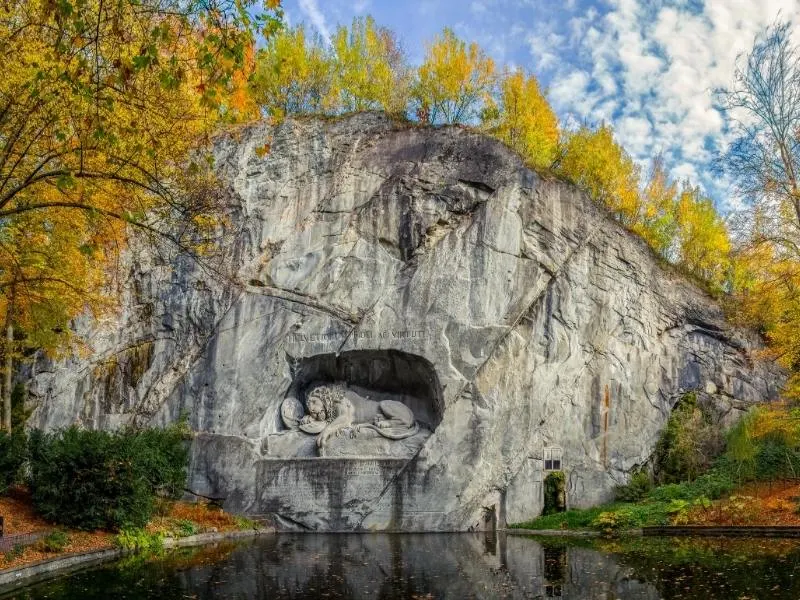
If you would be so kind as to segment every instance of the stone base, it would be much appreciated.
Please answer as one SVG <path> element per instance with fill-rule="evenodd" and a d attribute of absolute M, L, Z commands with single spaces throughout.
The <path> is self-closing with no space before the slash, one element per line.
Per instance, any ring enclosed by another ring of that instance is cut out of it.
<path fill-rule="evenodd" d="M 257 464 L 257 497 L 258 511 L 262 516 L 272 519 L 277 527 L 284 530 L 320 530 L 325 531 L 375 529 L 380 530 L 399 529 L 402 518 L 402 501 L 394 502 L 406 492 L 402 489 L 404 478 L 399 476 L 408 461 L 403 459 L 343 458 L 260 459 Z M 369 515 L 370 526 L 363 524 Z"/>

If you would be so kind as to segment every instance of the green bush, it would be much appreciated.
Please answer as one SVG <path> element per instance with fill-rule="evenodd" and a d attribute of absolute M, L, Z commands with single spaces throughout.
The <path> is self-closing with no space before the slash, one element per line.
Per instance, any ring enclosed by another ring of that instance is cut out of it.
<path fill-rule="evenodd" d="M 158 555 L 163 553 L 164 547 L 164 536 L 160 533 L 149 533 L 141 528 L 131 528 L 127 529 L 122 529 L 115 539 L 116 545 L 125 550 L 131 552 L 154 554 Z"/>
<path fill-rule="evenodd" d="M 691 501 L 700 498 L 718 499 L 732 490 L 735 486 L 734 479 L 726 469 L 717 467 L 691 481 L 678 484 L 668 484 L 654 488 L 647 497 L 653 501 L 666 502 L 677 500 Z"/>
<path fill-rule="evenodd" d="M 592 522 L 592 527 L 599 530 L 605 535 L 611 537 L 617 536 L 622 532 L 633 528 L 636 524 L 635 519 L 628 510 L 622 509 L 614 511 L 608 511 L 600 513 Z"/>
<path fill-rule="evenodd" d="M 0 495 L 5 494 L 10 486 L 20 482 L 22 478 L 22 468 L 27 457 L 27 437 L 23 429 L 17 429 L 10 435 L 4 431 L 0 431 Z"/>
<path fill-rule="evenodd" d="M 118 529 L 126 527 L 143 527 L 152 516 L 156 494 L 177 494 L 183 489 L 186 473 L 187 455 L 183 426 L 174 426 L 163 430 L 125 431 L 118 433 L 85 430 L 74 427 L 55 433 L 32 432 L 29 440 L 30 487 L 35 508 L 45 519 L 80 529 Z"/>
<path fill-rule="evenodd" d="M 650 476 L 646 469 L 635 470 L 631 475 L 630 480 L 627 484 L 621 485 L 615 487 L 615 500 L 623 502 L 637 502 L 645 498 L 650 491 L 652 487 Z"/>
<path fill-rule="evenodd" d="M 724 448 L 724 439 L 720 428 L 714 424 L 710 415 L 699 406 L 695 393 L 687 393 L 676 404 L 655 449 L 654 473 L 656 481 L 661 484 L 677 483 L 695 478 L 710 467 L 714 459 L 721 454 Z"/>
<path fill-rule="evenodd" d="M 559 471 L 552 471 L 544 479 L 544 503 L 543 516 L 566 511 L 565 500 L 565 476 L 563 472 Z"/>
<path fill-rule="evenodd" d="M 70 538 L 65 532 L 56 530 L 52 532 L 37 542 L 36 546 L 38 550 L 48 553 L 58 553 L 63 552 L 66 547 L 70 542 Z"/>
<path fill-rule="evenodd" d="M 200 530 L 199 526 L 190 520 L 184 519 L 180 519 L 175 522 L 175 527 L 178 537 L 187 537 L 192 536 L 198 534 Z"/>
<path fill-rule="evenodd" d="M 14 560 L 20 557 L 24 554 L 25 550 L 25 546 L 23 544 L 17 543 L 11 549 L 4 553 L 5 560 L 9 562 Z"/>

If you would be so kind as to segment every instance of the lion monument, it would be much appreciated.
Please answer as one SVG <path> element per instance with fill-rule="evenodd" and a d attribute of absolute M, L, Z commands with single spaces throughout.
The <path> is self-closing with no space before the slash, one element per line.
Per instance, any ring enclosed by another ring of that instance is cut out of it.
<path fill-rule="evenodd" d="M 305 405 L 308 413 L 299 420 L 299 429 L 307 433 L 317 435 L 316 444 L 322 453 L 327 442 L 333 435 L 340 436 L 347 432 L 352 437 L 356 437 L 360 431 L 365 429 L 372 430 L 384 437 L 393 440 L 401 440 L 415 435 L 420 430 L 411 409 L 400 401 L 392 400 L 376 401 L 363 396 L 341 383 L 314 384 L 307 392 Z"/>

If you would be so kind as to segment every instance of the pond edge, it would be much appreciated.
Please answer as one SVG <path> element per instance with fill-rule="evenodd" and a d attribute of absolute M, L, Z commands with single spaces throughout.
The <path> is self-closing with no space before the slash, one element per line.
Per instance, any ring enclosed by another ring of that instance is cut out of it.
<path fill-rule="evenodd" d="M 73 553 L 6 570 L 0 571 L 0 597 L 18 588 L 35 584 L 68 573 L 87 568 L 119 558 L 130 553 L 118 548 L 112 548 L 103 550 L 96 550 L 80 553 Z M 180 538 L 166 538 L 164 542 L 164 549 L 171 549 L 209 544 L 224 541 L 256 537 L 275 533 L 273 529 L 254 529 L 254 530 L 213 533 L 206 533 Z"/>

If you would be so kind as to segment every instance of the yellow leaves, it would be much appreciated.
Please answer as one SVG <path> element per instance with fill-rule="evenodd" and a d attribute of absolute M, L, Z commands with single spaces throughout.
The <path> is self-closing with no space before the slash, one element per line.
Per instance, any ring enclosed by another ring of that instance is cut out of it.
<path fill-rule="evenodd" d="M 201 214 L 215 210 L 213 193 L 201 202 L 188 193 L 183 171 L 186 158 L 223 118 L 253 117 L 254 107 L 245 86 L 252 67 L 252 33 L 242 16 L 252 0 L 212 9 L 171 0 L 123 0 L 117 3 L 92 0 L 54 5 L 48 0 L 9 3 L 0 25 L 0 51 L 5 69 L 0 84 L 0 301 L 27 336 L 25 344 L 53 347 L 76 315 L 105 310 L 110 299 L 103 291 L 112 262 L 133 222 L 150 230 L 170 231 L 169 219 L 185 219 L 180 230 L 193 233 L 209 228 Z M 280 3 L 270 2 L 269 7 L 277 11 Z"/>
<path fill-rule="evenodd" d="M 493 102 L 483 114 L 491 116 L 484 118 L 484 123 L 489 126 L 490 132 L 520 154 L 535 169 L 548 169 L 553 163 L 558 153 L 559 130 L 557 117 L 540 90 L 538 82 L 532 75 L 527 76 L 519 69 L 510 73 L 506 72 L 500 83 L 500 106 L 494 109 Z"/>
<path fill-rule="evenodd" d="M 267 46 L 258 53 L 253 77 L 250 84 L 250 90 L 256 102 L 261 108 L 274 117 L 281 118 L 287 114 L 320 112 L 331 102 L 330 98 L 333 74 L 333 65 L 319 38 L 308 40 L 304 28 L 300 26 L 293 29 L 285 29 L 269 40 Z"/>
<path fill-rule="evenodd" d="M 766 336 L 770 344 L 769 354 L 790 371 L 790 379 L 784 394 L 787 398 L 800 399 L 800 261 L 772 242 L 761 240 L 747 246 L 738 252 L 734 264 L 735 297 L 737 301 L 737 316 L 740 322 L 760 329 Z"/>
<path fill-rule="evenodd" d="M 680 264 L 691 273 L 709 283 L 713 289 L 721 290 L 729 275 L 731 246 L 727 229 L 724 222 L 715 209 L 711 200 L 701 196 L 697 188 L 687 188 L 681 193 L 677 208 L 678 239 Z"/>
<path fill-rule="evenodd" d="M 639 207 L 639 170 L 625 151 L 613 138 L 613 133 L 610 127 L 604 125 L 594 131 L 584 127 L 568 136 L 564 145 L 562 158 L 558 169 L 560 173 L 585 188 L 591 197 L 613 211 L 624 224 L 631 226 L 636 223 Z"/>
<path fill-rule="evenodd" d="M 404 59 L 394 35 L 390 30 L 377 26 L 372 18 L 354 18 L 350 29 L 339 27 L 332 39 L 332 57 L 334 68 L 333 95 L 340 110 L 346 112 L 372 110 L 383 110 L 389 113 L 404 112 L 408 96 L 408 74 Z"/>
<path fill-rule="evenodd" d="M 468 45 L 456 36 L 451 29 L 446 29 L 428 47 L 423 64 L 419 67 L 412 95 L 418 106 L 418 113 L 424 115 L 430 123 L 466 123 L 476 118 L 484 104 L 488 102 L 496 79 L 494 63 L 475 42 Z"/>
<path fill-rule="evenodd" d="M 394 35 L 390 30 L 377 26 L 371 17 L 354 19 L 350 28 L 339 27 L 331 40 L 330 49 L 319 36 L 309 38 L 302 26 L 285 30 L 275 35 L 258 55 L 255 73 L 250 88 L 259 106 L 270 115 L 279 119 L 288 114 L 309 113 L 335 113 L 372 110 L 381 110 L 391 113 L 404 113 L 408 102 L 409 73 L 404 56 Z"/>

